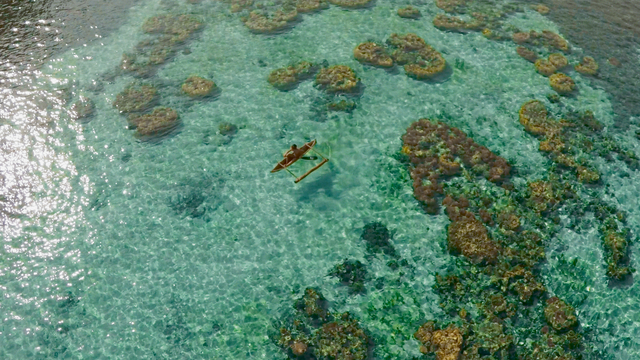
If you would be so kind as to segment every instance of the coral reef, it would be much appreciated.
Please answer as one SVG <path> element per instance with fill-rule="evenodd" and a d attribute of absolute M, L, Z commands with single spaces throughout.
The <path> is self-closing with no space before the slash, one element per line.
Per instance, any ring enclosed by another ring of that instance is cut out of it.
<path fill-rule="evenodd" d="M 354 71 L 349 67 L 345 65 L 337 65 L 320 69 L 315 79 L 316 83 L 327 91 L 332 93 L 341 92 L 347 93 L 356 91 L 358 86 L 359 80 L 355 75 Z"/>
<path fill-rule="evenodd" d="M 373 42 L 366 42 L 358 45 L 354 50 L 354 57 L 360 62 L 376 66 L 385 67 L 393 67 L 393 60 L 384 47 Z"/>
<path fill-rule="evenodd" d="M 303 61 L 298 64 L 274 70 L 270 73 L 267 80 L 274 87 L 283 91 L 290 90 L 294 88 L 302 81 L 312 76 L 316 73 L 317 69 L 312 63 Z"/>
<path fill-rule="evenodd" d="M 300 13 L 307 13 L 317 11 L 328 8 L 330 6 L 326 0 L 296 0 L 296 10 Z"/>
<path fill-rule="evenodd" d="M 490 238 L 487 230 L 483 224 L 473 216 L 473 214 L 463 209 L 456 215 L 456 219 L 449 224 L 447 230 L 447 237 L 450 251 L 461 254 L 467 258 L 473 263 L 495 263 L 499 252 L 499 248 Z M 443 204 L 449 205 L 450 196 L 443 201 Z"/>
<path fill-rule="evenodd" d="M 410 5 L 399 9 L 398 8 L 397 15 L 403 18 L 415 19 L 419 19 L 421 16 L 420 10 Z"/>
<path fill-rule="evenodd" d="M 437 28 L 441 30 L 454 31 L 462 32 L 470 30 L 479 30 L 485 27 L 485 19 L 483 15 L 479 13 L 475 13 L 471 15 L 473 16 L 474 20 L 466 22 L 459 18 L 454 16 L 450 16 L 443 14 L 439 14 L 434 17 L 433 21 L 433 25 Z"/>
<path fill-rule="evenodd" d="M 527 205 L 532 209 L 538 213 L 542 213 L 554 208 L 559 200 L 553 189 L 553 185 L 550 181 L 536 180 L 527 183 L 528 190 Z"/>
<path fill-rule="evenodd" d="M 124 53 L 121 60 L 120 69 L 139 77 L 148 77 L 152 75 L 158 65 L 165 63 L 175 52 L 178 46 L 184 43 L 191 35 L 202 27 L 202 23 L 194 17 L 190 15 L 160 15 L 147 19 L 142 26 L 143 31 L 156 36 L 142 41 L 137 44 L 133 53 Z"/>
<path fill-rule="evenodd" d="M 571 126 L 571 123 L 564 121 L 557 121 L 547 116 L 547 111 L 544 105 L 535 99 L 523 104 L 519 112 L 520 123 L 524 126 L 525 130 L 535 135 L 542 135 L 543 139 L 540 143 L 540 151 L 549 152 L 553 161 L 563 166 L 575 169 L 577 178 L 583 182 L 598 182 L 599 176 L 595 171 L 590 169 L 586 166 L 575 161 L 572 156 L 573 149 L 567 145 L 567 141 L 564 136 L 565 128 Z M 552 78 L 556 76 L 562 74 L 554 74 Z"/>
<path fill-rule="evenodd" d="M 436 0 L 435 2 L 437 7 L 438 7 L 443 10 L 451 13 L 464 11 L 464 7 L 465 7 L 468 1 L 469 0 Z"/>
<path fill-rule="evenodd" d="M 557 70 L 560 70 L 568 65 L 568 61 L 565 56 L 559 53 L 553 53 L 549 55 L 548 60 Z"/>
<path fill-rule="evenodd" d="M 256 10 L 251 12 L 248 17 L 242 19 L 246 27 L 250 29 L 252 32 L 259 33 L 273 33 L 284 29 L 288 27 L 290 23 L 291 23 L 297 19 L 298 15 L 297 9 L 287 9 L 286 11 L 278 10 L 271 16 L 266 15 Z"/>
<path fill-rule="evenodd" d="M 372 346 L 372 342 L 362 328 L 357 320 L 348 313 L 332 313 L 327 310 L 328 304 L 322 295 L 314 289 L 307 288 L 303 297 L 297 301 L 295 314 L 290 318 L 283 321 L 278 333 L 271 336 L 275 343 L 288 353 L 289 358 L 298 358 L 302 357 L 312 359 L 335 360 L 365 360 Z"/>
<path fill-rule="evenodd" d="M 636 271 L 635 269 L 629 266 L 628 250 L 629 251 L 628 231 L 617 231 L 617 226 L 613 220 L 614 219 L 608 219 L 607 224 L 610 226 L 605 226 L 603 230 L 602 243 L 604 248 L 607 265 L 607 276 L 614 279 L 621 280 Z"/>
<path fill-rule="evenodd" d="M 156 108 L 152 113 L 148 114 L 130 117 L 129 121 L 136 129 L 136 136 L 146 139 L 163 136 L 177 128 L 180 123 L 178 115 L 176 111 L 170 108 L 160 107 L 162 108 Z"/>
<path fill-rule="evenodd" d="M 367 273 L 365 265 L 357 260 L 351 260 L 345 259 L 342 263 L 335 266 L 329 273 L 329 275 L 339 278 L 342 284 L 349 287 L 352 294 L 365 293 L 365 281 L 367 281 Z"/>
<path fill-rule="evenodd" d="M 538 59 L 538 55 L 533 51 L 525 47 L 520 46 L 516 48 L 516 50 L 517 54 L 526 60 L 535 63 Z"/>
<path fill-rule="evenodd" d="M 368 6 L 371 1 L 372 0 L 329 0 L 329 2 L 335 5 L 347 8 L 359 8 Z"/>
<path fill-rule="evenodd" d="M 254 2 L 253 0 L 231 0 L 231 4 L 230 9 L 231 13 L 235 13 L 243 11 L 245 9 L 250 9 Z"/>
<path fill-rule="evenodd" d="M 575 314 L 575 310 L 565 302 L 557 297 L 554 296 L 546 300 L 547 304 L 544 310 L 545 319 L 554 329 L 560 331 L 569 329 L 577 325 L 577 318 Z"/>
<path fill-rule="evenodd" d="M 198 76 L 191 76 L 185 81 L 181 87 L 182 91 L 192 98 L 197 98 L 204 97 L 211 94 L 216 88 L 215 82 L 203 78 Z"/>
<path fill-rule="evenodd" d="M 324 323 L 320 329 L 316 332 L 315 343 L 315 352 L 320 358 L 340 360 L 362 360 L 366 359 L 369 339 L 355 319 L 352 319 L 348 312 L 343 314 L 337 314 L 335 321 Z"/>
<path fill-rule="evenodd" d="M 403 35 L 393 33 L 387 40 L 387 44 L 394 49 L 391 55 L 394 61 L 401 65 L 404 65 L 405 73 L 409 76 L 420 80 L 429 79 L 443 72 L 446 67 L 446 62 L 440 53 L 430 46 L 426 44 L 424 40 L 415 34 L 411 33 Z"/>
<path fill-rule="evenodd" d="M 539 74 L 546 76 L 550 76 L 554 74 L 557 69 L 556 68 L 552 62 L 546 59 L 538 59 L 534 64 L 536 69 Z"/>
<path fill-rule="evenodd" d="M 568 42 L 559 35 L 548 30 L 543 30 L 541 34 L 533 30 L 529 32 L 514 32 L 512 35 L 512 40 L 519 45 L 527 44 L 531 44 L 535 46 L 544 46 L 551 49 L 560 50 L 564 52 L 569 52 L 570 48 Z"/>
<path fill-rule="evenodd" d="M 403 138 L 403 153 L 408 156 L 411 166 L 411 175 L 413 180 L 414 196 L 425 205 L 427 212 L 432 213 L 437 212 L 438 206 L 435 197 L 442 192 L 442 186 L 438 183 L 441 177 L 456 175 L 461 171 L 463 167 L 477 174 L 481 174 L 491 182 L 501 182 L 509 176 L 510 166 L 505 160 L 495 155 L 485 147 L 477 144 L 458 129 L 450 127 L 444 123 L 421 119 L 410 126 Z"/>
<path fill-rule="evenodd" d="M 564 95 L 569 94 L 574 91 L 576 87 L 575 83 L 572 78 L 562 73 L 557 73 L 550 76 L 549 79 L 550 84 L 553 89 L 560 94 Z"/>
<path fill-rule="evenodd" d="M 190 15 L 159 15 L 150 18 L 145 21 L 142 26 L 142 30 L 147 33 L 154 34 L 167 34 L 176 35 L 183 39 L 187 37 L 202 26 L 202 23 Z"/>
<path fill-rule="evenodd" d="M 542 137 L 539 150 L 549 153 L 551 159 L 563 168 L 575 169 L 575 179 L 584 183 L 597 183 L 601 176 L 585 162 L 576 156 L 580 153 L 596 153 L 609 161 L 613 161 L 612 152 L 619 153 L 618 158 L 626 162 L 632 169 L 637 167 L 637 158 L 634 154 L 624 150 L 611 139 L 602 134 L 603 125 L 595 118 L 592 112 L 588 111 L 581 114 L 569 112 L 562 121 L 557 121 L 549 117 L 545 107 L 538 100 L 532 100 L 522 106 L 520 112 L 520 121 L 526 131 Z M 602 205 L 590 205 L 591 209 L 603 224 L 601 228 L 602 240 L 607 262 L 607 274 L 611 279 L 621 280 L 636 270 L 629 266 L 627 229 L 619 233 L 617 223 L 623 219 L 617 212 Z M 560 201 L 560 197 L 552 182 L 544 181 L 535 181 L 528 184 L 528 198 L 526 202 L 529 207 L 538 213 L 545 212 L 555 208 Z"/>
<path fill-rule="evenodd" d="M 582 61 L 577 65 L 574 66 L 575 70 L 583 74 L 592 76 L 596 74 L 598 71 L 599 67 L 597 63 L 594 58 L 588 56 L 584 57 L 583 57 Z"/>
<path fill-rule="evenodd" d="M 404 65 L 405 73 L 409 76 L 419 80 L 429 79 L 443 72 L 446 66 L 446 62 L 440 53 L 428 45 L 425 49 L 421 50 L 419 56 L 415 62 Z"/>
<path fill-rule="evenodd" d="M 157 99 L 157 91 L 155 87 L 147 85 L 142 85 L 131 84 L 127 88 L 117 95 L 115 100 L 112 105 L 121 112 L 119 113 L 128 113 L 141 112 L 147 110 L 154 104 Z"/>
<path fill-rule="evenodd" d="M 547 45 L 551 47 L 565 52 L 569 51 L 569 47 L 568 42 L 559 35 L 555 33 L 548 30 L 543 30 L 541 36 L 543 40 Z"/>
<path fill-rule="evenodd" d="M 463 341 L 462 331 L 451 323 L 446 329 L 436 330 L 434 322 L 427 322 L 420 327 L 413 336 L 421 343 L 420 351 L 425 354 L 435 352 L 437 360 L 458 360 L 460 355 Z"/>
<path fill-rule="evenodd" d="M 549 7 L 543 4 L 539 4 L 535 5 L 532 5 L 532 8 L 539 13 L 543 15 L 545 15 L 549 13 L 550 11 Z"/>

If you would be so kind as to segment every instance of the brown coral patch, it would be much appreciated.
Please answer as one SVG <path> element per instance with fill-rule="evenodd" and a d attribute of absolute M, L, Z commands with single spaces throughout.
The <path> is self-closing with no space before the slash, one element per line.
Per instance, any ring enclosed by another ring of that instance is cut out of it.
<path fill-rule="evenodd" d="M 181 88 L 189 96 L 194 98 L 203 97 L 211 94 L 214 89 L 216 88 L 215 83 L 211 80 L 206 79 L 196 76 L 190 76 L 183 84 Z"/>
<path fill-rule="evenodd" d="M 332 4 L 343 7 L 348 8 L 359 8 L 368 6 L 369 4 L 372 0 L 329 0 Z"/>
<path fill-rule="evenodd" d="M 516 48 L 516 50 L 517 54 L 526 60 L 535 63 L 538 58 L 537 54 L 533 51 L 524 47 L 521 46 Z"/>
<path fill-rule="evenodd" d="M 468 217 L 452 222 L 447 228 L 449 249 L 456 253 L 460 253 L 474 263 L 494 263 L 497 259 L 499 248 L 495 242 L 490 239 L 486 227 L 478 220 L 473 217 Z"/>
<path fill-rule="evenodd" d="M 566 52 L 569 50 L 569 45 L 567 41 L 559 35 L 555 33 L 548 30 L 542 30 L 542 36 L 543 40 L 550 46 L 561 51 Z"/>
<path fill-rule="evenodd" d="M 420 327 L 414 334 L 414 337 L 422 344 L 420 351 L 425 354 L 435 352 L 437 360 L 456 360 L 459 358 L 462 347 L 463 340 L 462 331 L 451 323 L 446 329 L 436 330 L 433 322 L 427 322 Z"/>
<path fill-rule="evenodd" d="M 575 314 L 575 310 L 565 302 L 557 297 L 554 296 L 546 300 L 547 305 L 544 311 L 545 317 L 548 323 L 556 330 L 568 330 L 577 324 L 577 318 Z"/>
<path fill-rule="evenodd" d="M 357 46 L 354 50 L 354 56 L 358 61 L 376 66 L 385 67 L 393 67 L 393 60 L 390 55 L 386 52 L 385 48 L 373 42 L 366 42 Z"/>
<path fill-rule="evenodd" d="M 406 7 L 398 9 L 397 14 L 398 12 L 398 16 L 402 17 L 402 18 L 417 19 L 421 17 L 421 13 L 420 13 L 419 9 L 416 8 L 412 6 L 406 6 Z"/>
<path fill-rule="evenodd" d="M 572 78 L 566 75 L 561 73 L 557 73 L 550 76 L 549 78 L 550 84 L 553 89 L 560 94 L 568 94 L 574 91 L 576 87 L 575 83 Z"/>
<path fill-rule="evenodd" d="M 468 1 L 469 0 L 436 0 L 435 2 L 437 7 L 447 12 L 456 12 L 462 10 Z"/>
<path fill-rule="evenodd" d="M 566 66 L 568 65 L 568 61 L 565 56 L 559 53 L 553 53 L 549 55 L 548 60 L 557 69 L 561 69 Z"/>
<path fill-rule="evenodd" d="M 145 111 L 157 100 L 157 91 L 154 87 L 147 85 L 138 86 L 134 85 L 130 85 L 122 92 L 117 95 L 115 100 L 113 103 L 113 107 L 117 108 L 122 113 L 128 113 Z"/>
<path fill-rule="evenodd" d="M 292 22 L 297 19 L 298 13 L 296 9 L 285 12 L 277 9 L 276 13 L 269 17 L 257 11 L 252 11 L 249 15 L 249 17 L 243 19 L 245 26 L 255 33 L 273 33 L 284 29 Z"/>
<path fill-rule="evenodd" d="M 131 117 L 130 121 L 136 128 L 136 135 L 142 137 L 154 137 L 166 135 L 173 130 L 179 125 L 178 113 L 174 110 L 170 108 L 157 108 L 150 114 Z"/>
<path fill-rule="evenodd" d="M 546 59 L 538 59 L 534 64 L 536 69 L 539 74 L 546 76 L 550 76 L 554 74 L 557 69 L 552 62 Z"/>
<path fill-rule="evenodd" d="M 596 74 L 598 71 L 599 67 L 597 63 L 594 58 L 587 56 L 582 59 L 582 60 L 579 64 L 575 66 L 575 70 L 583 74 L 592 76 Z"/>
<path fill-rule="evenodd" d="M 345 65 L 337 65 L 326 68 L 322 68 L 318 73 L 316 77 L 316 83 L 322 86 L 327 92 L 354 92 L 357 88 L 359 79 L 357 79 L 353 70 L 349 67 Z"/>
<path fill-rule="evenodd" d="M 465 31 L 469 29 L 469 24 L 459 18 L 454 16 L 450 16 L 443 14 L 439 14 L 434 17 L 433 21 L 433 25 L 437 28 L 441 30 L 456 31 Z"/>
<path fill-rule="evenodd" d="M 463 164 L 476 174 L 480 174 L 492 182 L 501 182 L 509 176 L 510 166 L 504 159 L 494 154 L 485 147 L 477 144 L 458 129 L 439 122 L 421 119 L 410 126 L 403 138 L 403 151 L 408 157 L 411 163 L 411 175 L 413 180 L 414 196 L 426 206 L 426 211 L 432 213 L 437 212 L 438 207 L 435 197 L 442 192 L 442 186 L 438 183 L 441 176 L 449 176 L 457 174 Z"/>
<path fill-rule="evenodd" d="M 296 8 L 299 13 L 307 13 L 317 11 L 328 8 L 328 4 L 326 0 L 296 0 Z"/>

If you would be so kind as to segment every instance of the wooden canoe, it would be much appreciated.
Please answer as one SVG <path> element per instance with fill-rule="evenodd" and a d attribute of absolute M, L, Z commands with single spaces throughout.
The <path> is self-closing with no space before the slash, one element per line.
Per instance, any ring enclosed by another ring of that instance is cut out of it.
<path fill-rule="evenodd" d="M 301 158 L 310 150 L 315 146 L 316 140 L 314 139 L 296 150 L 295 152 L 291 154 L 286 157 L 275 166 L 271 171 L 271 174 L 287 168 Z"/>

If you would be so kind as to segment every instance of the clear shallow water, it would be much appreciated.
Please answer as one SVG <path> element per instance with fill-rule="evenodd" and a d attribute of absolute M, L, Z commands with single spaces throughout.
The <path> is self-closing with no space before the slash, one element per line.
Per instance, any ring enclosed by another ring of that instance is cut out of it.
<path fill-rule="evenodd" d="M 63 52 L 30 73 L 31 82 L 4 94 L 15 103 L 2 114 L 3 163 L 2 343 L 1 358 L 150 358 L 279 359 L 287 357 L 268 337 L 274 321 L 288 312 L 307 286 L 320 289 L 335 311 L 350 311 L 378 342 L 375 358 L 409 358 L 421 356 L 410 325 L 394 343 L 388 334 L 392 324 L 404 325 L 444 317 L 434 286 L 434 275 L 456 262 L 446 249 L 447 215 L 427 215 L 415 201 L 408 173 L 396 159 L 406 127 L 420 118 L 443 118 L 507 160 L 517 169 L 514 185 L 542 177 L 552 163 L 537 150 L 538 140 L 526 134 L 518 120 L 518 109 L 527 99 L 541 99 L 554 115 L 563 109 L 545 100 L 550 90 L 547 80 L 516 54 L 514 43 L 490 41 L 478 33 L 460 34 L 436 30 L 430 19 L 441 11 L 431 3 L 418 4 L 424 19 L 411 22 L 394 14 L 399 5 L 379 1 L 370 9 L 350 11 L 335 7 L 303 17 L 293 28 L 279 35 L 252 35 L 224 3 L 165 3 L 148 1 L 131 8 L 122 26 L 98 41 Z M 587 226 L 580 231 L 564 228 L 549 243 L 541 274 L 550 293 L 571 300 L 577 291 L 572 285 L 582 278 L 585 298 L 576 309 L 584 331 L 593 331 L 591 342 L 613 359 L 634 359 L 640 351 L 638 283 L 616 289 L 608 286 L 598 231 Z M 147 17 L 167 13 L 191 13 L 206 24 L 201 33 L 148 81 L 159 88 L 161 104 L 178 110 L 183 124 L 180 131 L 158 143 L 139 142 L 111 103 L 134 78 L 114 75 L 122 54 L 147 37 L 140 28 Z M 382 41 L 392 33 L 414 32 L 439 51 L 453 68 L 444 82 L 423 82 L 358 63 L 351 54 L 355 45 L 370 39 Z M 266 80 L 271 70 L 301 60 L 351 66 L 366 87 L 353 113 L 336 113 L 323 120 L 313 109 L 324 95 L 308 80 L 288 93 L 273 89 Z M 635 206 L 637 175 L 621 162 L 595 161 L 604 185 L 588 189 L 628 213 L 628 226 L 637 234 L 640 214 Z M 578 96 L 563 98 L 563 107 L 592 111 L 610 133 L 632 150 L 640 146 L 632 130 L 614 132 L 615 111 L 610 95 L 585 76 L 571 72 L 580 90 Z M 332 161 L 296 186 L 288 175 L 268 173 L 288 145 L 314 138 Z M 365 224 L 381 221 L 392 231 L 396 251 L 412 265 L 411 276 L 402 276 L 385 265 L 387 258 L 368 256 L 360 235 Z M 352 296 L 327 273 L 345 258 L 360 259 L 384 286 L 379 289 L 370 281 L 365 295 Z M 221 91 L 216 99 L 192 101 L 179 92 L 183 80 L 195 74 L 214 80 Z M 509 22 L 523 29 L 559 31 L 557 26 L 539 13 L 529 11 L 510 17 Z M 65 110 L 82 95 L 95 101 L 96 113 L 89 123 L 74 122 Z M 385 321 L 374 318 L 366 309 L 398 293 L 407 301 Z M 203 198 L 197 217 L 175 210 L 170 205 L 189 196 Z M 219 123 L 235 123 L 240 129 L 231 140 L 218 134 Z M 579 266 L 563 271 L 559 255 L 580 260 Z M 629 254 L 634 266 L 639 253 L 634 243 Z"/>

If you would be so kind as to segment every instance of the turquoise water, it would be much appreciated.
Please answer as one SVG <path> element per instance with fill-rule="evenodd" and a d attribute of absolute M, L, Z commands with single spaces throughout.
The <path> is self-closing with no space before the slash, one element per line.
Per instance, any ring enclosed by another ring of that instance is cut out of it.
<path fill-rule="evenodd" d="M 320 290 L 335 312 L 349 311 L 376 342 L 371 358 L 408 359 L 423 357 L 412 334 L 426 320 L 447 319 L 434 289 L 435 277 L 460 262 L 447 249 L 448 216 L 427 214 L 414 198 L 409 172 L 398 158 L 406 128 L 420 118 L 442 119 L 513 164 L 513 185 L 526 188 L 526 181 L 543 178 L 552 163 L 518 121 L 518 109 L 528 100 L 539 99 L 557 119 L 569 109 L 592 111 L 605 128 L 601 131 L 636 153 L 640 145 L 632 127 L 623 131 L 616 127 L 612 97 L 588 77 L 570 70 L 580 92 L 557 103 L 548 101 L 549 81 L 516 54 L 514 42 L 489 40 L 477 31 L 464 34 L 437 30 L 430 20 L 442 11 L 430 2 L 414 3 L 424 16 L 419 20 L 400 19 L 395 12 L 402 4 L 378 0 L 369 9 L 347 10 L 333 5 L 321 12 L 302 15 L 299 23 L 278 35 L 252 34 L 225 3 L 205 1 L 199 4 L 146 1 L 131 8 L 121 28 L 98 40 L 57 54 L 33 73 L 33 82 L 6 94 L 5 101 L 16 99 L 10 113 L 2 114 L 2 210 L 3 246 L 0 270 L 2 293 L 1 359 L 55 358 L 284 359 L 288 355 L 269 338 L 280 319 L 287 316 L 308 286 Z M 602 358 L 633 359 L 640 357 L 640 297 L 637 282 L 610 287 L 597 223 L 589 212 L 578 229 L 567 226 L 572 214 L 560 212 L 559 230 L 546 244 L 546 258 L 539 271 L 549 293 L 574 304 L 587 345 L 602 351 Z M 118 94 L 137 79 L 117 71 L 123 53 L 150 36 L 140 29 L 146 18 L 164 13 L 193 15 L 205 26 L 150 78 L 141 81 L 159 88 L 159 104 L 177 109 L 182 125 L 177 131 L 157 142 L 140 142 L 112 104 Z M 360 64 L 353 56 L 353 47 L 367 40 L 383 41 L 393 33 L 415 33 L 444 55 L 451 72 L 440 81 L 418 81 L 396 72 Z M 290 92 L 275 90 L 266 80 L 272 70 L 301 61 L 349 65 L 361 80 L 364 89 L 353 112 L 316 112 L 326 95 L 309 79 Z M 601 185 L 579 188 L 586 197 L 599 198 L 625 212 L 633 239 L 640 229 L 638 173 L 618 160 L 589 159 L 601 174 Z M 297 185 L 287 173 L 268 173 L 291 144 L 313 140 L 330 161 Z M 406 272 L 391 269 L 384 255 L 371 256 L 361 238 L 362 228 L 375 221 L 388 226 L 397 254 L 409 263 Z M 346 258 L 361 260 L 371 277 L 364 294 L 354 295 L 327 273 Z M 193 101 L 181 92 L 180 85 L 192 74 L 214 80 L 221 93 L 216 97 Z M 561 31 L 549 18 L 529 9 L 509 16 L 508 23 L 521 29 Z M 81 96 L 93 99 L 96 114 L 88 121 L 75 121 L 68 110 Z M 370 309 L 399 296 L 404 304 L 389 310 L 386 317 L 373 316 Z M 232 123 L 240 129 L 233 137 L 219 134 L 219 124 Z M 633 241 L 628 252 L 633 267 L 640 255 Z M 572 64 L 582 51 L 573 44 Z M 562 262 L 560 258 L 578 259 L 574 267 Z"/>

